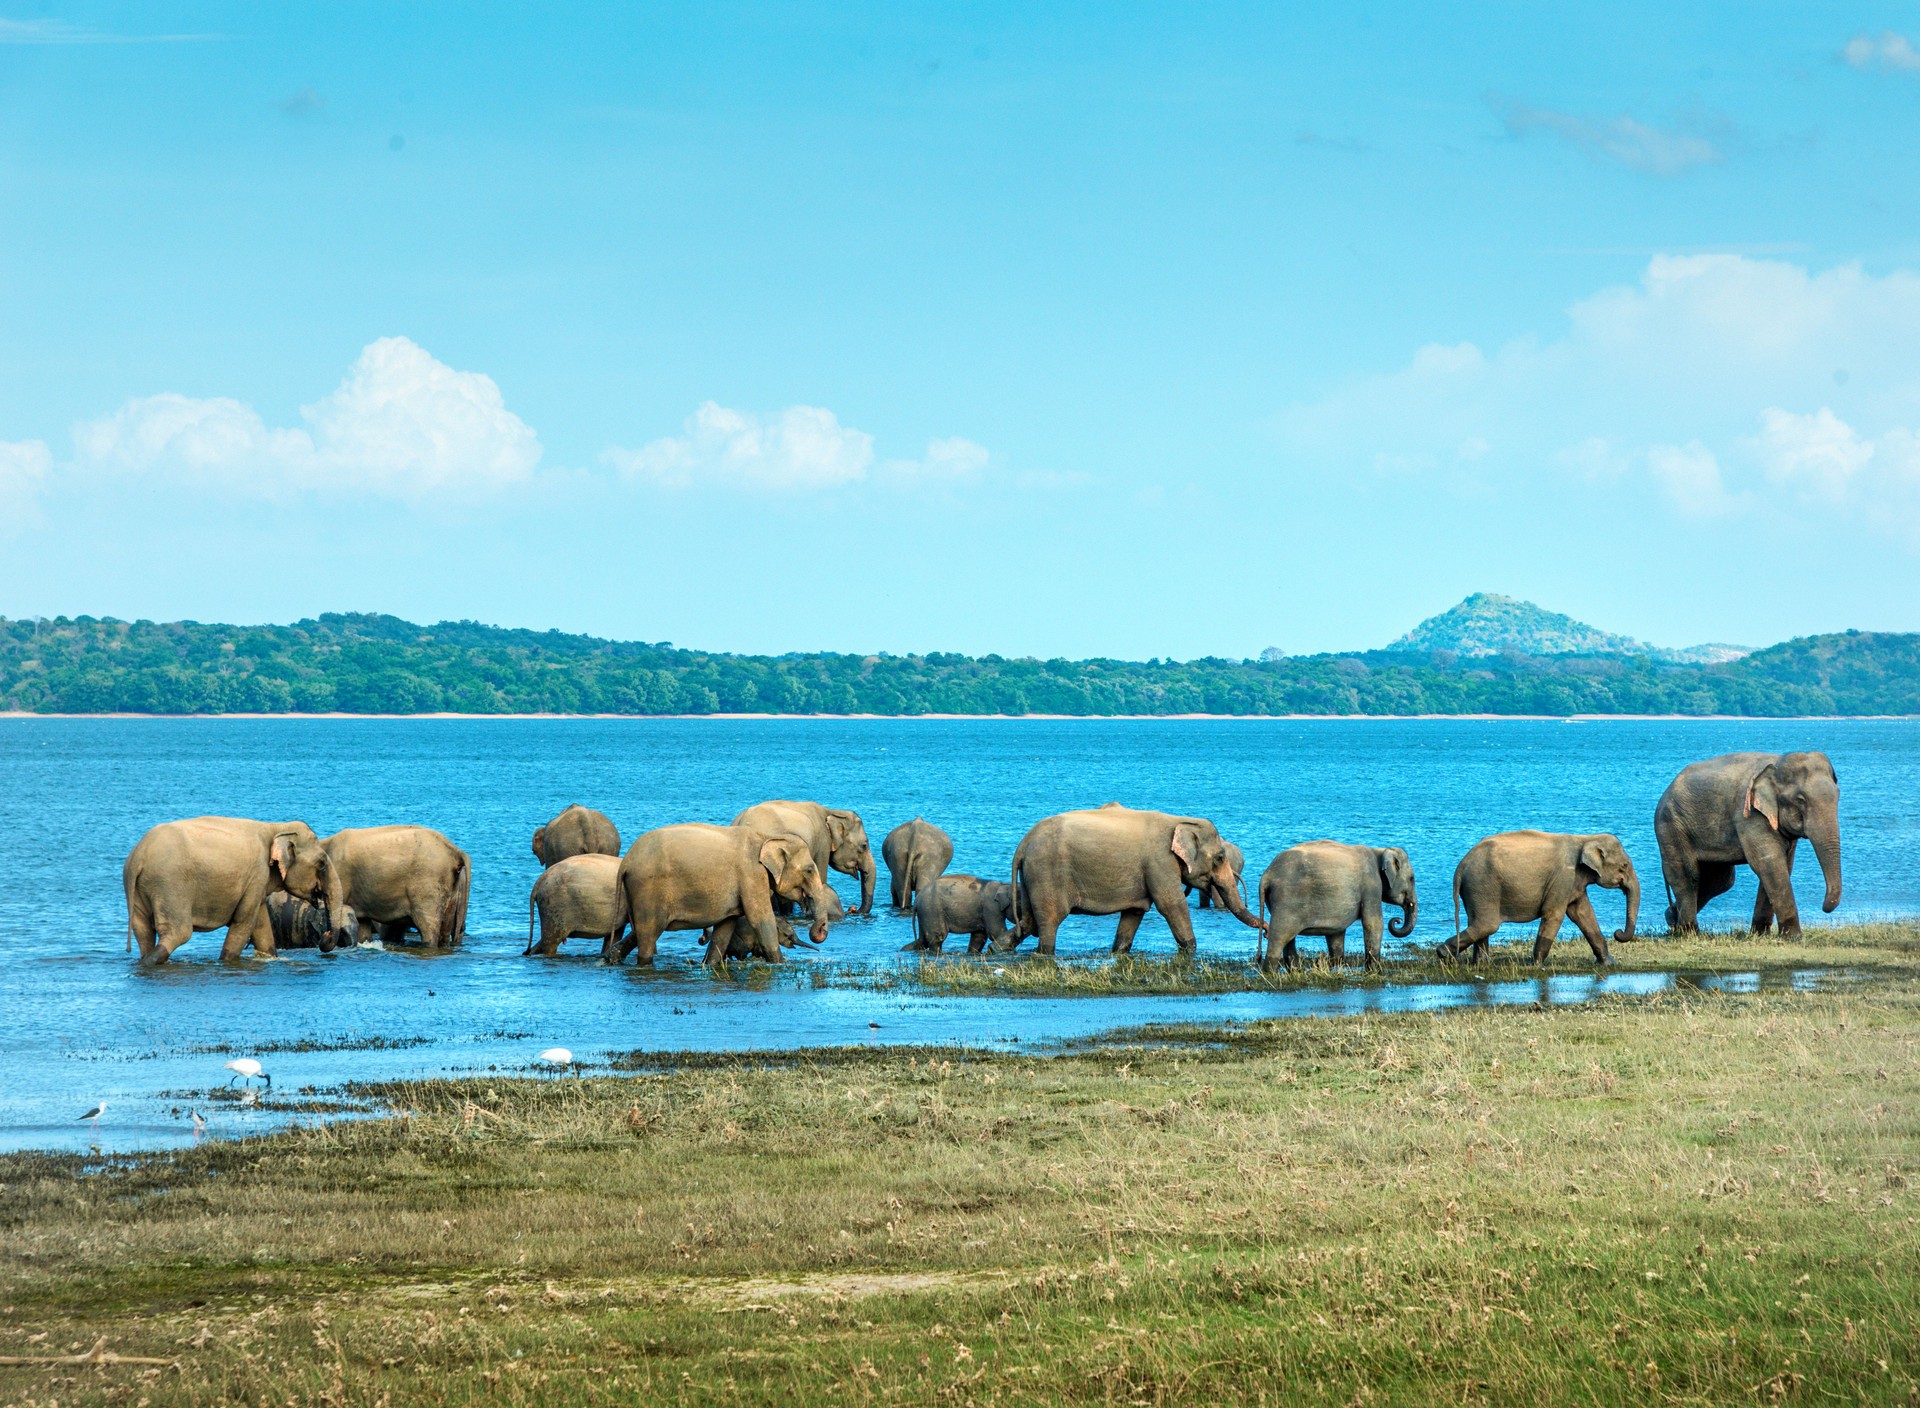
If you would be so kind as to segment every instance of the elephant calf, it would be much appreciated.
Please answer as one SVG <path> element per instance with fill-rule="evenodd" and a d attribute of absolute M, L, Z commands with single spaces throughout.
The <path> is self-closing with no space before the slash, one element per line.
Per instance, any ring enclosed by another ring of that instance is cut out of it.
<path fill-rule="evenodd" d="M 895 909 L 913 909 L 920 888 L 935 881 L 952 861 L 954 848 L 951 838 L 942 829 L 917 817 L 891 830 L 883 842 L 882 855 L 889 870 L 891 903 Z"/>
<path fill-rule="evenodd" d="M 544 867 L 549 867 L 565 859 L 578 855 L 599 854 L 619 858 L 622 853 L 621 839 L 617 828 L 609 818 L 599 811 L 572 803 L 552 820 L 532 833 L 532 852 Z"/>
<path fill-rule="evenodd" d="M 322 843 L 340 879 L 346 901 L 364 924 L 374 926 L 384 942 L 397 942 L 412 927 L 427 947 L 458 944 L 463 938 L 472 868 L 467 854 L 439 832 L 415 824 L 345 829 L 326 838 Z"/>
<path fill-rule="evenodd" d="M 276 947 L 292 949 L 318 948 L 325 953 L 339 946 L 351 947 L 358 943 L 358 920 L 350 906 L 343 906 L 338 924 L 329 924 L 329 913 L 326 908 L 290 894 L 276 893 L 268 897 L 267 908 Z"/>
<path fill-rule="evenodd" d="M 1282 852 L 1269 864 L 1259 883 L 1259 910 L 1268 916 L 1262 967 L 1271 968 L 1276 961 L 1291 970 L 1297 961 L 1297 937 L 1303 934 L 1326 938 L 1330 965 L 1345 961 L 1345 934 L 1356 922 L 1362 926 L 1368 970 L 1379 968 L 1384 902 L 1401 907 L 1402 915 L 1384 926 L 1398 939 L 1409 936 L 1417 919 L 1417 899 L 1413 869 L 1407 853 L 1399 847 L 1378 848 L 1322 840 L 1298 845 Z"/>
<path fill-rule="evenodd" d="M 1610 834 L 1574 835 L 1519 831 L 1494 835 L 1479 842 L 1458 864 L 1453 880 L 1454 937 L 1437 948 L 1441 959 L 1452 959 L 1471 947 L 1475 965 L 1487 956 L 1490 936 L 1502 923 L 1539 920 L 1532 962 L 1545 964 L 1563 919 L 1570 915 L 1589 944 L 1598 965 L 1614 962 L 1586 892 L 1593 883 L 1625 892 L 1627 907 L 1626 928 L 1614 934 L 1616 942 L 1635 938 L 1641 887 L 1632 862 L 1618 838 Z M 1458 932 L 1460 904 L 1464 898 L 1469 916 L 1466 929 Z"/>
<path fill-rule="evenodd" d="M 998 948 L 1007 948 L 1013 909 L 1013 888 L 1008 882 L 984 880 L 973 875 L 955 875 L 941 877 L 920 890 L 915 908 L 915 939 L 903 947 L 913 951 L 941 952 L 949 934 L 961 933 L 969 935 L 969 953 L 980 954 L 990 941 Z"/>
<path fill-rule="evenodd" d="M 1245 863 L 1244 852 L 1234 843 L 1223 840 L 1228 866 L 1232 876 L 1234 890 L 1244 902 L 1244 889 L 1242 885 Z M 1194 888 L 1198 898 L 1195 907 L 1203 909 L 1216 907 L 1214 882 L 1209 881 Z M 1218 907 L 1225 907 L 1223 902 Z"/>
<path fill-rule="evenodd" d="M 605 938 L 614 927 L 620 857 L 595 853 L 580 853 L 560 859 L 543 871 L 533 887 L 529 902 L 529 936 L 523 955 L 551 956 L 559 952 L 562 943 L 569 938 Z M 534 936 L 536 922 L 540 933 L 537 943 Z"/>

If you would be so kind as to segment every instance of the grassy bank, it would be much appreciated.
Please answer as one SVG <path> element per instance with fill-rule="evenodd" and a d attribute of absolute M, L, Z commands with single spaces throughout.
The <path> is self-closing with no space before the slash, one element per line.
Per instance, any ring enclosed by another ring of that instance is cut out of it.
<path fill-rule="evenodd" d="M 973 1402 L 1554 1402 L 1913 1401 L 1920 1370 L 1920 988 L 1912 971 L 1835 991 L 1723 994 L 1171 1032 L 1045 1059 L 869 1049 L 695 1062 L 627 1077 L 415 1083 L 385 1089 L 397 1116 L 116 1163 L 89 1173 L 77 1158 L 20 1155 L 0 1161 L 0 1355 L 54 1358 L 91 1351 L 160 1361 L 0 1365 L 0 1400 L 11 1402 Z"/>

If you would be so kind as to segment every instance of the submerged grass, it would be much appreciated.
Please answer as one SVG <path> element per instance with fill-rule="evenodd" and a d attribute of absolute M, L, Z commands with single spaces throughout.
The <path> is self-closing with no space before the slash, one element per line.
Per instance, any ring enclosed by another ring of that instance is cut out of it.
<path fill-rule="evenodd" d="M 1263 1403 L 1913 1401 L 1920 1384 L 1920 969 L 1836 990 L 1675 994 L 1565 1008 L 1493 1008 L 1163 1031 L 1046 1058 L 876 1049 L 725 1058 L 626 1076 L 417 1082 L 376 1088 L 396 1115 L 97 1165 L 50 1154 L 0 1158 L 0 1355 L 51 1358 L 101 1351 L 163 1363 L 0 1363 L 0 1402 L 785 1403 Z"/>

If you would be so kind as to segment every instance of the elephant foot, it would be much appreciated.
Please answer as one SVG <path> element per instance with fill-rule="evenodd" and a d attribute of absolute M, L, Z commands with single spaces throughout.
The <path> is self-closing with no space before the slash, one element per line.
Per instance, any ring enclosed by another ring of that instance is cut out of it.
<path fill-rule="evenodd" d="M 1677 922 L 1677 906 L 1670 904 L 1664 909 L 1664 920 L 1670 932 L 1673 930 Z"/>
<path fill-rule="evenodd" d="M 1796 921 L 1791 923 L 1785 923 L 1780 926 L 1780 937 L 1784 940 L 1800 940 L 1803 936 L 1802 926 Z"/>

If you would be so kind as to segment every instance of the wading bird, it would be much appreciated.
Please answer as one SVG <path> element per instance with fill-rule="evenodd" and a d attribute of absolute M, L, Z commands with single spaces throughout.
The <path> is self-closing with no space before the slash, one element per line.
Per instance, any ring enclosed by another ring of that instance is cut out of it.
<path fill-rule="evenodd" d="M 235 1079 L 245 1078 L 249 1080 L 258 1077 L 270 1088 L 273 1080 L 269 1074 L 264 1073 L 260 1062 L 254 1058 L 242 1057 L 224 1063 L 224 1067 L 235 1074 L 229 1078 L 228 1086 L 232 1084 Z"/>
<path fill-rule="evenodd" d="M 539 1052 L 536 1059 L 555 1068 L 569 1068 L 574 1061 L 570 1049 L 556 1046 Z"/>
<path fill-rule="evenodd" d="M 203 1115 L 197 1110 L 190 1111 L 196 1145 L 205 1134 L 206 1124 Z"/>

